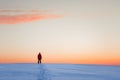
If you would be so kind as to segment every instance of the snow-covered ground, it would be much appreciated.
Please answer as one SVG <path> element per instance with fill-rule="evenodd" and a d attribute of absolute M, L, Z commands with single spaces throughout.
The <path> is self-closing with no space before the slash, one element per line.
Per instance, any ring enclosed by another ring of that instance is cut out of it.
<path fill-rule="evenodd" d="M 0 80 L 120 80 L 120 66 L 108 66 L 92 65 L 86 65 L 64 64 L 38 64 L 40 65 L 36 64 L 0 64 Z"/>

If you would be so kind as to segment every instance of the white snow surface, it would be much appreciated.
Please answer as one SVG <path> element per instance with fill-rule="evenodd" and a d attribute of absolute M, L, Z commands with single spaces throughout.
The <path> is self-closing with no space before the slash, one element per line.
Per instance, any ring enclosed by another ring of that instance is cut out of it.
<path fill-rule="evenodd" d="M 73 64 L 0 64 L 0 80 L 120 80 L 120 66 L 110 66 L 94 65 L 89 65 Z"/>

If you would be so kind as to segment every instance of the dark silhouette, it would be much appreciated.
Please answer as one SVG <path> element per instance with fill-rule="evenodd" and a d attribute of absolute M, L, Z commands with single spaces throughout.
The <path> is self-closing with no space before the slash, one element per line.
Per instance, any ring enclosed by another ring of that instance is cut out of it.
<path fill-rule="evenodd" d="M 40 63 L 41 65 L 41 62 L 42 56 L 40 52 L 39 51 L 38 58 L 38 65 Z"/>

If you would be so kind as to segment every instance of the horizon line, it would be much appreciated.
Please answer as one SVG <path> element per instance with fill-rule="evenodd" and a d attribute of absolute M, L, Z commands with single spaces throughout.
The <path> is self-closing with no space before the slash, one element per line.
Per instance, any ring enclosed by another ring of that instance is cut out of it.
<path fill-rule="evenodd" d="M 93 64 L 89 63 L 91 64 L 83 63 L 40 63 L 43 64 L 61 64 L 72 65 L 70 64 L 77 65 L 95 65 L 98 66 L 96 65 L 101 66 L 120 66 L 120 64 Z M 39 63 L 31 62 L 22 62 L 24 63 L 21 62 L 19 63 L 0 63 L 1 64 L 37 64 Z"/>

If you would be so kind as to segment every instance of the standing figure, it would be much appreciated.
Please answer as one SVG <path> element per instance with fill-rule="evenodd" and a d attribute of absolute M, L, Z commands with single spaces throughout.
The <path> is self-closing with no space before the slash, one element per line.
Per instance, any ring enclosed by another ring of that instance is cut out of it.
<path fill-rule="evenodd" d="M 41 65 L 41 62 L 42 56 L 40 52 L 39 51 L 38 58 L 38 65 L 40 63 Z"/>

